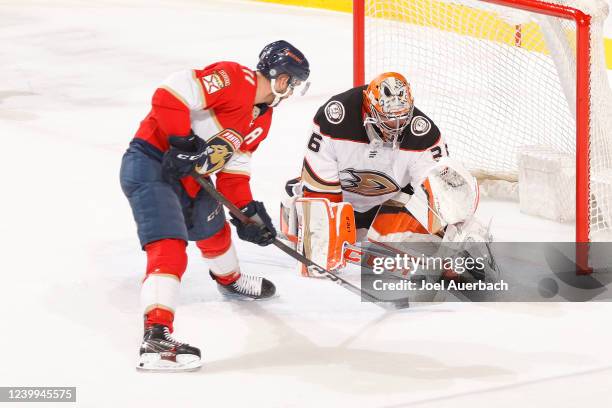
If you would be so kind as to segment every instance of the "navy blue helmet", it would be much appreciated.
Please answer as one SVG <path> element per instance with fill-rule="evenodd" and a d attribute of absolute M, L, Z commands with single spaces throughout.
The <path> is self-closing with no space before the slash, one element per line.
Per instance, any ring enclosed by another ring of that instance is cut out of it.
<path fill-rule="evenodd" d="M 274 79 L 283 74 L 289 75 L 293 80 L 306 81 L 310 73 L 309 64 L 302 52 L 288 42 L 283 40 L 279 40 L 271 43 L 265 46 L 259 55 L 259 61 L 257 65 L 257 70 L 261 72 L 267 79 Z"/>

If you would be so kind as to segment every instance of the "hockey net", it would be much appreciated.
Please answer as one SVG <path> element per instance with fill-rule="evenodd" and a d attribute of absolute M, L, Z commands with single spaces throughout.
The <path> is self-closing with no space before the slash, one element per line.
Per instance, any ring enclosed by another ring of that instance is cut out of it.
<path fill-rule="evenodd" d="M 462 0 L 454 1 L 422 0 L 355 0 L 355 84 L 365 83 L 381 72 L 396 71 L 405 75 L 412 84 L 416 105 L 434 120 L 448 140 L 451 153 L 481 179 L 500 179 L 515 182 L 518 178 L 517 154 L 524 146 L 541 146 L 545 150 L 569 155 L 576 166 L 574 185 L 567 185 L 569 203 L 576 197 L 576 242 L 612 240 L 612 95 L 608 84 L 603 45 L 603 22 L 609 12 L 605 0 L 543 2 L 531 0 L 494 1 Z"/>

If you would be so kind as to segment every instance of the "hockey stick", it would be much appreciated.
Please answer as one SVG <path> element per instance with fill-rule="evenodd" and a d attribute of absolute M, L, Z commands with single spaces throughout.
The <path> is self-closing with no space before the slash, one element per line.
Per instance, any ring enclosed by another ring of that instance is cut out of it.
<path fill-rule="evenodd" d="M 353 293 L 362 297 L 363 299 L 376 304 L 381 307 L 388 310 L 395 310 L 405 308 L 409 306 L 408 301 L 397 301 L 391 302 L 377 297 L 367 292 L 362 290 L 336 274 L 323 268 L 295 250 L 285 244 L 277 238 L 272 243 L 278 248 L 310 269 L 343 287 Z M 243 214 L 240 209 L 219 192 L 216 189 L 209 180 L 203 179 L 200 174 L 193 171 L 192 176 L 204 190 L 205 190 L 215 199 L 229 210 L 237 219 L 243 223 L 254 223 L 263 227 L 263 225 Z"/>

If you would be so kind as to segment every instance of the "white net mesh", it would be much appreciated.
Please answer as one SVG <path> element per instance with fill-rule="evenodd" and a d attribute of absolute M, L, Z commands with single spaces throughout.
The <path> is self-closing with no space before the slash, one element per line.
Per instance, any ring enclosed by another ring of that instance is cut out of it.
<path fill-rule="evenodd" d="M 365 0 L 365 82 L 382 72 L 394 70 L 405 75 L 412 84 L 416 105 L 433 119 L 447 138 L 453 155 L 478 176 L 516 180 L 518 172 L 517 153 L 522 146 L 545 146 L 561 153 L 576 155 L 576 27 L 572 21 L 473 0 L 445 1 L 423 0 Z M 602 26 L 607 13 L 607 5 L 604 0 L 591 0 L 586 4 L 552 1 L 580 9 L 592 16 L 592 31 L 590 162 L 591 170 L 591 240 L 611 239 L 612 213 L 612 119 L 611 96 L 604 61 Z"/>

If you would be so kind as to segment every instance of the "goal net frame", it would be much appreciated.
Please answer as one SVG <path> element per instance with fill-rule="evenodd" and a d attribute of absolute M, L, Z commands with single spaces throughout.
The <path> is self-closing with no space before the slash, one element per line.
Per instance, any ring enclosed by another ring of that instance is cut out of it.
<path fill-rule="evenodd" d="M 567 6 L 549 3 L 537 0 L 480 0 L 481 2 L 504 6 L 572 21 L 576 24 L 576 93 L 575 97 L 576 117 L 576 226 L 575 243 L 588 243 L 590 239 L 590 196 L 591 192 L 590 165 L 591 89 L 590 90 L 591 74 L 590 66 L 592 53 L 590 40 L 591 32 L 591 16 L 581 10 Z M 365 49 L 365 0 L 353 0 L 353 69 L 354 86 L 365 85 L 365 64 L 366 60 Z M 577 259 L 578 264 L 587 265 L 588 261 Z"/>

